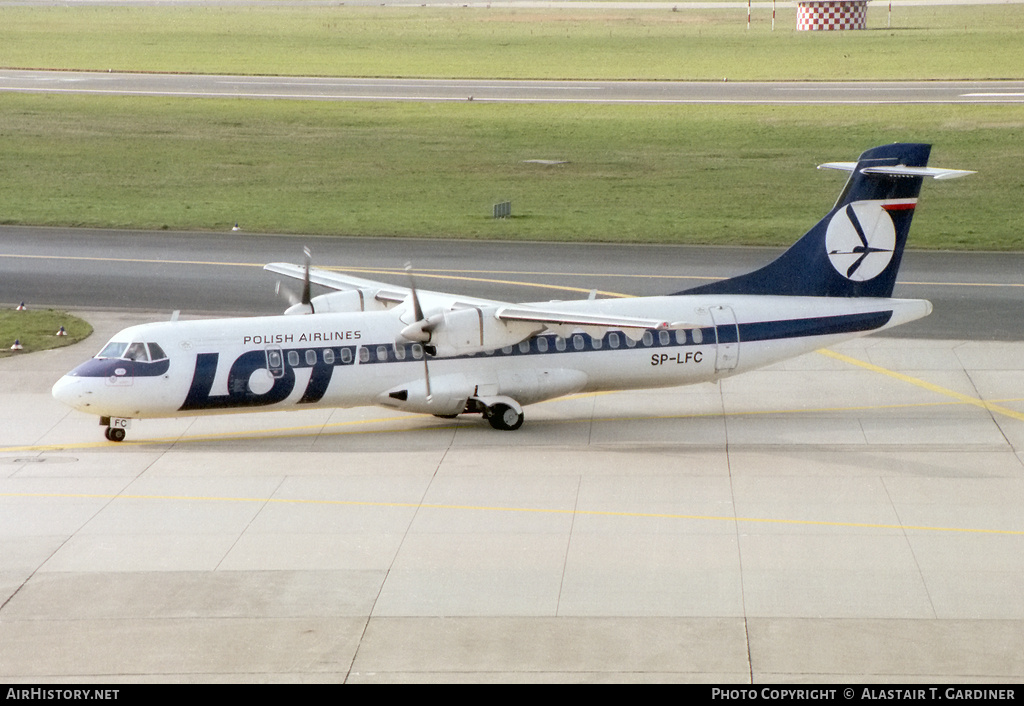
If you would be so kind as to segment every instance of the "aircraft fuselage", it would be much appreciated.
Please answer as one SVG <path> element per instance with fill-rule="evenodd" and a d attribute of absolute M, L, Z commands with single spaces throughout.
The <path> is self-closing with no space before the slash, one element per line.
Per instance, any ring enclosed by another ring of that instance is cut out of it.
<path fill-rule="evenodd" d="M 403 340 L 399 334 L 408 323 L 408 309 L 401 306 L 386 311 L 161 322 L 131 327 L 120 332 L 110 341 L 119 355 L 91 359 L 61 379 L 54 387 L 54 396 L 75 408 L 103 417 L 139 419 L 278 409 L 375 405 L 449 416 L 465 411 L 469 398 L 510 398 L 523 405 L 577 392 L 666 387 L 716 380 L 928 315 L 932 307 L 924 300 L 772 296 L 675 296 L 579 302 L 558 302 L 563 309 L 577 306 L 616 315 L 642 315 L 695 322 L 695 327 L 672 330 L 646 330 L 638 341 L 615 330 L 536 335 L 517 344 L 470 355 L 431 358 L 422 345 Z M 123 355 L 134 343 L 141 352 L 133 361 Z"/>

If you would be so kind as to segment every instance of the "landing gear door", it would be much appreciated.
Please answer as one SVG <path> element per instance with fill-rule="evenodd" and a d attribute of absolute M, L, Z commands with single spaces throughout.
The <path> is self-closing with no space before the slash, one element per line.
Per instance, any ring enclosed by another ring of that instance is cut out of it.
<path fill-rule="evenodd" d="M 732 371 L 738 366 L 739 344 L 738 326 L 735 314 L 732 308 L 727 306 L 714 306 L 709 308 L 715 326 L 717 341 L 715 370 L 720 371 Z"/>

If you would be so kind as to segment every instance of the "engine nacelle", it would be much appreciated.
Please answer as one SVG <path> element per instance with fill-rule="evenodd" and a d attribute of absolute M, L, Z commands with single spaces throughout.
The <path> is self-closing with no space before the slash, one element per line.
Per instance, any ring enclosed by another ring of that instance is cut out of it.
<path fill-rule="evenodd" d="M 334 292 L 313 297 L 309 305 L 297 304 L 287 310 L 285 314 L 328 313 L 347 313 L 385 310 L 387 306 L 375 297 L 377 290 L 367 289 L 359 289 Z"/>
<path fill-rule="evenodd" d="M 522 321 L 502 321 L 495 317 L 496 307 L 474 308 L 451 310 L 432 315 L 423 322 L 418 322 L 408 327 L 402 334 L 411 340 L 421 340 L 433 348 L 432 354 L 438 357 L 451 357 L 470 354 L 514 345 L 544 330 L 545 326 L 536 322 Z"/>

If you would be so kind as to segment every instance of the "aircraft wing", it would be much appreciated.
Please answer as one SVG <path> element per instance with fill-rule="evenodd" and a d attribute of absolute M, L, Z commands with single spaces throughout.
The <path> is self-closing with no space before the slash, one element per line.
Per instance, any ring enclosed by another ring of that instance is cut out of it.
<path fill-rule="evenodd" d="M 701 324 L 580 311 L 578 302 L 573 306 L 560 307 L 554 302 L 541 305 L 517 304 L 420 290 L 419 294 L 428 310 L 437 308 L 455 310 L 471 308 L 492 309 L 497 320 L 508 323 L 515 322 L 542 324 L 567 333 L 575 327 L 591 332 L 607 329 L 621 329 L 632 338 L 640 338 L 646 329 L 669 329 L 696 328 Z M 373 296 L 382 302 L 401 303 L 410 297 L 411 289 L 331 271 L 311 268 L 309 272 L 310 282 L 339 291 L 360 290 L 373 292 Z M 299 280 L 304 280 L 306 273 L 305 267 L 287 263 L 272 263 L 265 266 L 265 270 Z"/>
<path fill-rule="evenodd" d="M 314 268 L 310 268 L 309 275 L 310 282 L 339 291 L 362 290 L 377 290 L 375 297 L 383 301 L 400 302 L 409 296 L 410 288 L 396 286 L 377 281 L 369 280 L 339 273 Z M 287 263 L 272 263 L 265 265 L 264 270 L 289 277 L 301 281 L 305 280 L 306 272 L 304 267 Z"/>
<path fill-rule="evenodd" d="M 315 268 L 310 268 L 309 277 L 311 282 L 338 291 L 349 291 L 360 290 L 371 293 L 374 298 L 389 305 L 401 303 L 409 298 L 412 292 L 411 288 Z M 462 309 L 475 307 L 482 308 L 500 306 L 507 302 L 419 289 L 419 294 L 426 309 Z M 264 270 L 289 277 L 301 281 L 305 279 L 306 271 L 304 267 L 288 263 L 271 263 L 264 266 Z"/>

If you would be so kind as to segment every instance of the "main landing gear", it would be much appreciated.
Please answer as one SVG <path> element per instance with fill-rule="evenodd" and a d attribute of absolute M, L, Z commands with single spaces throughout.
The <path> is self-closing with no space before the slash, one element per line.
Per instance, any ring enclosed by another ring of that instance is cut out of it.
<path fill-rule="evenodd" d="M 511 398 L 503 396 L 475 396 L 468 399 L 462 412 L 454 413 L 434 413 L 435 417 L 446 419 L 453 419 L 463 414 L 481 414 L 493 429 L 504 431 L 513 431 L 519 429 L 523 424 L 525 416 L 521 406 L 518 402 Z"/>
<path fill-rule="evenodd" d="M 525 417 L 521 405 L 514 399 L 504 396 L 476 396 L 469 399 L 468 411 L 480 412 L 493 429 L 504 431 L 513 431 L 518 429 L 522 426 Z"/>
<path fill-rule="evenodd" d="M 524 421 L 524 414 L 521 409 L 518 410 L 513 406 L 503 403 L 497 403 L 485 409 L 484 416 L 492 427 L 497 430 L 508 431 L 513 431 L 519 429 L 522 425 Z"/>

